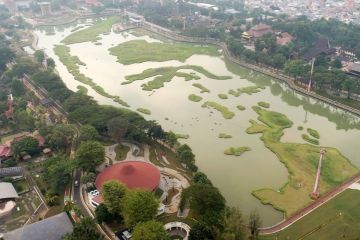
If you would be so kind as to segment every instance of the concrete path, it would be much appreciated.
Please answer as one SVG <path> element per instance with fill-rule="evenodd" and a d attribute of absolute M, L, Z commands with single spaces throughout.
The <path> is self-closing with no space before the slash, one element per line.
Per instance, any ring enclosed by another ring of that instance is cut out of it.
<path fill-rule="evenodd" d="M 359 190 L 360 192 L 360 183 L 354 183 L 348 187 L 350 188 L 348 189 Z"/>

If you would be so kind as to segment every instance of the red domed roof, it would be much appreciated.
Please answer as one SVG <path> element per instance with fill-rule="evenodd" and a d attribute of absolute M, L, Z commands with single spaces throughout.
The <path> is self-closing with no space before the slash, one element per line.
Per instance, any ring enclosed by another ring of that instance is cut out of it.
<path fill-rule="evenodd" d="M 124 162 L 117 163 L 107 168 L 100 173 L 97 177 L 95 183 L 97 189 L 100 190 L 102 186 L 105 182 L 113 180 L 117 180 L 122 183 L 130 189 L 138 188 L 151 190 L 151 191 L 155 190 L 158 186 L 160 181 L 160 172 L 153 164 L 145 162 L 137 161 L 122 161 Z"/>

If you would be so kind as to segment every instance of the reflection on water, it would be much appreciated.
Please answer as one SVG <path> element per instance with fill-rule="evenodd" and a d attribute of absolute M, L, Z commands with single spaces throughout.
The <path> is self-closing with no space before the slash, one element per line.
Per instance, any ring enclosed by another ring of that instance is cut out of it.
<path fill-rule="evenodd" d="M 360 159 L 357 159 L 357 142 L 360 137 L 360 126 L 359 119 L 352 115 L 323 103 L 296 93 L 284 84 L 268 77 L 248 70 L 228 62 L 222 57 L 213 57 L 201 55 L 194 55 L 182 63 L 178 61 L 156 62 L 148 62 L 139 64 L 125 65 L 116 62 L 116 57 L 110 55 L 107 49 L 120 43 L 135 39 L 144 39 L 148 41 L 160 41 L 150 36 L 141 36 L 128 33 L 117 34 L 111 33 L 101 36 L 100 45 L 89 42 L 70 45 L 71 54 L 79 57 L 87 65 L 80 68 L 81 72 L 87 76 L 92 78 L 95 83 L 103 87 L 106 92 L 113 95 L 117 95 L 130 104 L 133 110 L 140 107 L 150 109 L 153 114 L 145 118 L 156 120 L 167 130 L 190 135 L 189 139 L 181 141 L 188 144 L 193 148 L 199 168 L 207 174 L 214 184 L 221 190 L 229 205 L 240 207 L 246 216 L 254 207 L 259 211 L 265 225 L 271 225 L 282 219 L 282 214 L 271 207 L 263 205 L 250 194 L 255 189 L 267 187 L 278 189 L 287 181 L 288 174 L 286 169 L 271 151 L 267 149 L 257 135 L 249 135 L 244 132 L 250 126 L 249 119 L 257 119 L 257 114 L 250 108 L 260 101 L 271 103 L 271 109 L 285 114 L 295 123 L 292 128 L 286 130 L 282 140 L 288 142 L 304 142 L 301 138 L 302 132 L 297 130 L 297 126 L 310 127 L 318 130 L 321 135 L 320 143 L 323 145 L 336 147 L 355 164 L 360 167 Z M 201 79 L 197 81 L 210 90 L 210 93 L 199 94 L 199 90 L 191 85 L 196 81 L 185 81 L 177 76 L 170 82 L 165 83 L 165 87 L 157 90 L 152 94 L 141 90 L 141 84 L 152 79 L 136 82 L 126 85 L 121 85 L 127 75 L 139 73 L 146 69 L 164 66 L 180 66 L 187 64 L 200 66 L 217 75 L 232 76 L 232 80 L 220 81 L 209 79 L 199 73 Z M 54 35 L 47 35 L 45 30 L 36 30 L 39 37 L 39 47 L 45 49 L 46 53 L 56 61 L 57 69 L 68 88 L 77 91 L 76 87 L 83 84 L 76 81 L 54 54 L 53 48 L 79 24 L 73 24 L 66 26 L 53 28 Z M 216 111 L 201 107 L 201 103 L 195 103 L 188 100 L 188 95 L 194 93 L 202 96 L 205 101 L 215 101 L 227 107 L 237 115 L 232 120 L 226 120 Z M 266 87 L 261 92 L 251 95 L 243 94 L 238 97 L 229 96 L 227 100 L 219 99 L 218 93 L 226 93 L 230 90 L 254 85 L 258 85 Z M 226 156 L 222 153 L 227 147 L 249 146 L 252 150 L 239 157 Z M 88 94 L 92 96 L 101 104 L 119 105 L 110 99 L 101 96 L 90 88 Z M 229 139 L 218 139 L 218 133 L 232 134 L 233 138 Z M 246 107 L 245 111 L 238 111 L 236 105 L 242 105 Z M 80 25 L 89 24 L 84 20 Z"/>

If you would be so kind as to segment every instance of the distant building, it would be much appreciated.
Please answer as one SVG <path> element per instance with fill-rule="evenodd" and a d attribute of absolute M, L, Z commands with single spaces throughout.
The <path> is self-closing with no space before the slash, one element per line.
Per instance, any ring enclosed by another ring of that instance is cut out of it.
<path fill-rule="evenodd" d="M 0 168 L 0 178 L 5 177 L 19 177 L 23 175 L 23 171 L 22 167 L 10 167 L 6 168 Z"/>
<path fill-rule="evenodd" d="M 309 61 L 320 56 L 321 54 L 328 55 L 334 54 L 336 52 L 335 48 L 332 48 L 328 39 L 326 38 L 319 38 L 315 43 L 313 47 L 307 52 L 303 55 L 303 59 L 306 61 Z"/>
<path fill-rule="evenodd" d="M 255 39 L 260 38 L 265 35 L 270 33 L 274 33 L 274 32 L 271 27 L 271 26 L 264 24 L 258 24 L 249 30 L 248 33 L 250 36 L 250 37 Z"/>
<path fill-rule="evenodd" d="M 73 232 L 73 226 L 67 214 L 64 212 L 59 214 L 43 220 L 32 224 L 26 225 L 20 228 L 4 234 L 3 239 L 6 240 L 60 240 L 67 234 Z"/>
<path fill-rule="evenodd" d="M 0 218 L 6 216 L 10 214 L 11 212 L 15 207 L 16 206 L 15 199 L 19 198 L 19 197 L 15 189 L 11 183 L 5 182 L 1 182 L 0 185 Z"/>
<path fill-rule="evenodd" d="M 282 33 L 278 36 L 277 37 L 277 44 L 281 46 L 285 46 L 289 44 L 293 39 L 292 34 L 291 36 L 288 32 L 284 32 Z"/>
<path fill-rule="evenodd" d="M 358 77 L 360 77 L 360 63 L 349 63 L 349 64 L 346 70 L 348 74 Z"/>
<path fill-rule="evenodd" d="M 51 14 L 51 3 L 49 2 L 39 2 L 39 4 L 41 11 L 41 15 L 45 17 L 48 16 L 52 15 Z"/>

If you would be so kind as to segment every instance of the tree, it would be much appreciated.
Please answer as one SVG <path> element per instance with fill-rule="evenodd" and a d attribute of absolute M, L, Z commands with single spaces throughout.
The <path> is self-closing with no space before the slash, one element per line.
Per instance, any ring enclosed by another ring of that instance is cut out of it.
<path fill-rule="evenodd" d="M 165 135 L 166 142 L 172 147 L 175 147 L 173 146 L 177 143 L 177 139 L 176 134 L 171 131 L 169 133 L 168 131 Z"/>
<path fill-rule="evenodd" d="M 215 239 L 215 237 L 210 227 L 204 222 L 199 221 L 201 222 L 196 222 L 192 227 L 189 234 L 189 240 L 210 240 Z"/>
<path fill-rule="evenodd" d="M 40 63 L 42 63 L 44 61 L 45 57 L 45 55 L 43 51 L 41 50 L 36 50 L 34 53 L 35 60 Z"/>
<path fill-rule="evenodd" d="M 62 239 L 67 240 L 102 240 L 103 238 L 98 232 L 95 223 L 91 218 L 87 217 L 81 219 L 80 223 L 75 224 L 72 234 L 68 234 Z"/>
<path fill-rule="evenodd" d="M 133 231 L 132 235 L 132 239 L 135 240 L 168 240 L 170 239 L 162 223 L 154 220 L 150 220 L 152 221 L 142 222 L 136 225 Z"/>
<path fill-rule="evenodd" d="M 33 130 L 35 126 L 34 122 L 34 118 L 25 110 L 19 110 L 21 111 L 16 111 L 14 114 L 14 119 L 16 123 L 16 127 L 21 130 Z"/>
<path fill-rule="evenodd" d="M 75 130 L 74 126 L 69 124 L 57 124 L 51 131 L 49 135 L 47 136 L 49 144 L 54 148 L 57 149 L 69 148 L 72 143 L 73 137 L 74 139 Z"/>
<path fill-rule="evenodd" d="M 347 98 L 350 99 L 351 94 L 354 89 L 355 89 L 356 85 L 356 81 L 352 78 L 348 78 L 343 82 L 342 83 L 342 88 L 347 91 L 348 95 L 347 93 Z"/>
<path fill-rule="evenodd" d="M 219 225 L 223 217 L 224 212 L 225 208 L 225 199 L 221 194 L 218 189 L 213 186 L 209 185 L 199 184 L 194 184 L 183 191 L 180 204 L 180 208 L 183 209 L 188 202 L 190 209 L 194 211 L 195 215 L 199 216 L 200 219 L 210 225 Z"/>
<path fill-rule="evenodd" d="M 82 170 L 87 171 L 94 172 L 96 167 L 102 163 L 104 161 L 105 157 L 105 151 L 103 146 L 100 142 L 94 141 L 85 141 L 87 142 L 82 142 L 77 150 L 75 155 L 77 164 Z"/>
<path fill-rule="evenodd" d="M 122 220 L 121 216 L 110 212 L 104 204 L 100 204 L 95 210 L 95 218 L 97 222 L 101 224 L 102 223 L 104 222 L 109 223 L 113 222 L 116 218 Z M 122 221 L 117 221 L 120 222 Z"/>
<path fill-rule="evenodd" d="M 156 215 L 158 208 L 159 204 L 158 200 L 153 193 L 146 190 L 137 189 L 133 190 L 127 192 L 123 200 L 123 213 L 125 224 L 129 227 L 133 227 L 140 222 L 144 222 L 152 220 Z"/>
<path fill-rule="evenodd" d="M 126 194 L 127 190 L 127 188 L 122 184 L 117 181 L 110 181 L 105 183 L 102 187 L 101 192 L 102 195 L 104 200 L 104 204 L 107 208 L 110 213 L 114 213 L 121 215 L 122 211 L 123 200 Z"/>
<path fill-rule="evenodd" d="M 161 126 L 155 122 L 154 121 L 150 121 L 149 123 L 150 127 L 149 128 L 148 135 L 153 139 L 164 139 L 165 137 L 165 133 Z"/>
<path fill-rule="evenodd" d="M 13 144 L 12 143 L 12 148 L 13 154 L 15 158 L 18 158 L 22 152 L 25 152 L 30 155 L 35 155 L 39 153 L 40 153 L 39 143 L 38 140 L 32 137 L 26 137 L 21 140 Z"/>
<path fill-rule="evenodd" d="M 261 220 L 259 215 L 256 211 L 252 211 L 250 214 L 249 220 L 249 224 L 250 234 L 252 236 L 250 236 L 252 240 L 256 240 L 258 236 L 259 230 L 260 225 L 261 227 Z"/>
<path fill-rule="evenodd" d="M 78 140 L 79 142 L 84 141 L 96 140 L 99 136 L 99 134 L 98 132 L 93 126 L 89 125 L 82 125 L 79 130 L 80 134 L 78 135 L 80 135 Z"/>
<path fill-rule="evenodd" d="M 44 174 L 43 172 L 44 179 L 50 186 L 53 191 L 53 192 L 58 194 L 62 192 L 70 182 L 71 179 L 71 175 L 73 168 L 72 162 L 65 158 L 60 156 L 56 156 L 47 160 L 44 165 Z"/>
<path fill-rule="evenodd" d="M 273 58 L 273 62 L 275 67 L 278 68 L 282 68 L 286 62 L 286 58 L 283 54 L 279 53 L 277 54 L 275 54 Z"/>
<path fill-rule="evenodd" d="M 234 207 L 227 210 L 225 215 L 224 222 L 224 229 L 222 233 L 222 239 L 227 240 L 241 240 L 246 239 L 246 230 L 244 226 L 244 222 L 241 213 L 239 209 Z"/>
<path fill-rule="evenodd" d="M 300 76 L 304 76 L 307 73 L 308 69 L 308 68 L 302 60 L 293 60 L 291 61 L 286 63 L 284 69 L 285 73 L 286 73 L 294 77 L 295 79 Z"/>
<path fill-rule="evenodd" d="M 10 48 L 6 47 L 0 47 L 0 71 L 1 71 L 5 70 L 6 66 L 7 63 L 13 60 L 15 56 L 14 52 L 12 52 Z"/>
<path fill-rule="evenodd" d="M 212 185 L 211 181 L 208 178 L 203 172 L 196 172 L 193 177 L 193 182 L 195 183 L 208 185 Z"/>
<path fill-rule="evenodd" d="M 108 129 L 108 135 L 111 136 L 115 140 L 119 142 L 125 137 L 127 133 L 129 128 L 129 124 L 128 120 L 122 117 L 117 117 L 110 120 L 109 121 L 107 125 Z"/>
<path fill-rule="evenodd" d="M 94 183 L 96 178 L 96 174 L 92 172 L 88 172 L 90 173 L 87 173 L 83 175 L 82 174 L 81 181 L 82 183 L 87 184 L 92 184 Z"/>
<path fill-rule="evenodd" d="M 12 79 L 11 86 L 11 90 L 13 95 L 17 97 L 22 96 L 24 95 L 25 91 L 23 83 L 19 80 L 15 79 L 13 81 Z"/>
<path fill-rule="evenodd" d="M 47 67 L 50 68 L 54 68 L 55 66 L 55 62 L 52 58 L 48 58 L 46 59 Z"/>
<path fill-rule="evenodd" d="M 59 197 L 52 191 L 50 190 L 46 192 L 45 196 L 45 200 L 46 202 L 50 207 L 53 206 L 57 205 L 58 203 Z"/>

